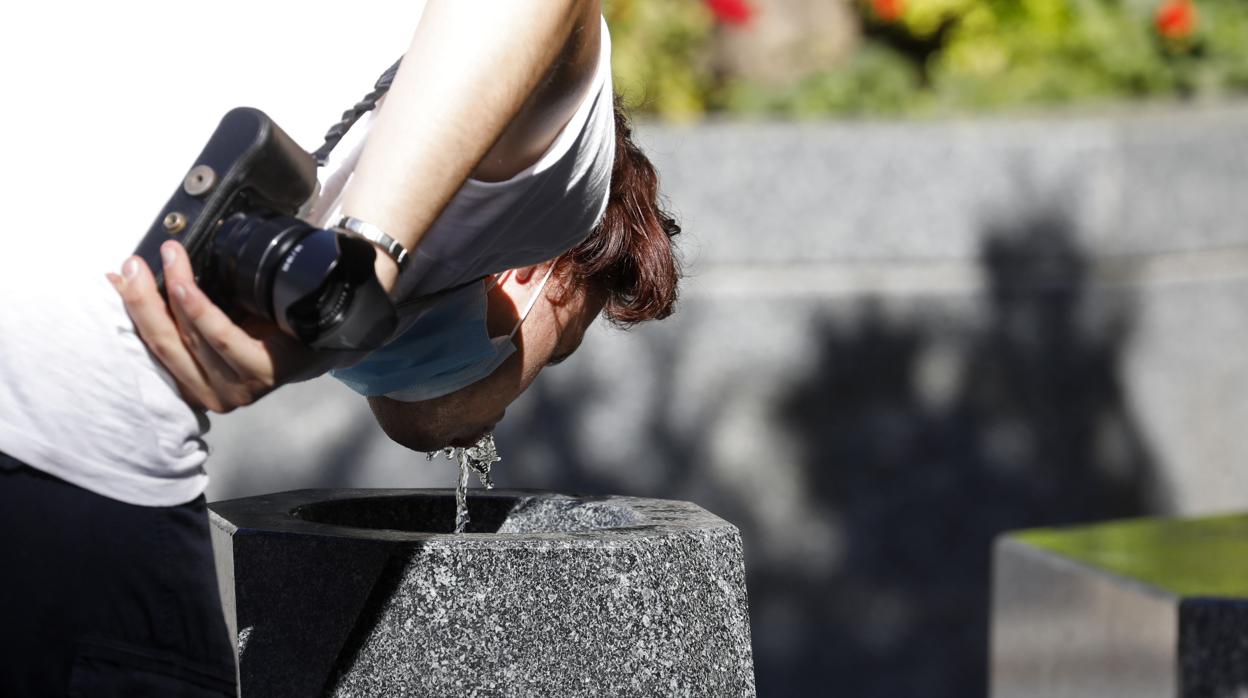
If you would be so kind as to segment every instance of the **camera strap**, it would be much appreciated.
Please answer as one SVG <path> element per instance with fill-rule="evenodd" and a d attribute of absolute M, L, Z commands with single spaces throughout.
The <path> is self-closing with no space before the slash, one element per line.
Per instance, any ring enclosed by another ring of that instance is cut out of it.
<path fill-rule="evenodd" d="M 375 108 L 377 103 L 389 90 L 401 63 L 402 56 L 377 79 L 373 89 L 358 102 L 342 114 L 340 121 L 332 126 L 324 136 L 324 142 L 312 155 L 319 167 L 324 166 L 333 150 L 351 128 L 362 116 Z M 395 308 L 400 317 L 409 317 L 420 314 L 445 297 L 470 285 L 481 282 L 485 277 L 481 277 L 429 294 L 408 298 L 395 304 Z"/>
<path fill-rule="evenodd" d="M 376 82 L 372 91 L 367 94 L 358 102 L 342 114 L 341 119 L 328 130 L 324 137 L 324 143 L 312 154 L 318 166 L 324 166 L 328 161 L 329 155 L 349 130 L 362 116 L 376 107 L 376 103 L 387 93 L 391 86 L 401 63 L 402 57 L 382 73 Z"/>

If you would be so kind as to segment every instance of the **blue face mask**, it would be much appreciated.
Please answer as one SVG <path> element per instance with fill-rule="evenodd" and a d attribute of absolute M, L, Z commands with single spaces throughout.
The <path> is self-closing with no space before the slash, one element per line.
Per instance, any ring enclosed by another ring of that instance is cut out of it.
<path fill-rule="evenodd" d="M 428 400 L 451 393 L 487 377 L 515 352 L 514 336 L 542 293 L 554 267 L 552 262 L 509 335 L 489 338 L 486 324 L 487 294 L 498 281 L 472 284 L 449 293 L 418 317 L 412 325 L 388 343 L 351 367 L 332 371 L 330 375 L 364 396 L 384 396 L 407 403 Z"/>

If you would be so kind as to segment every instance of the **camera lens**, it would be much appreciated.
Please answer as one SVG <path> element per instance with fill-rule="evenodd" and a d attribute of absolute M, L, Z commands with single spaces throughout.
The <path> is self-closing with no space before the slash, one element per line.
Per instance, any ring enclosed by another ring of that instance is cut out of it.
<path fill-rule="evenodd" d="M 300 241 L 315 229 L 298 219 L 282 216 L 268 216 L 237 213 L 223 221 L 213 238 L 206 284 L 213 291 L 211 295 L 221 303 L 239 307 L 248 312 L 270 320 L 276 320 L 272 298 L 273 284 L 280 266 L 293 264 L 288 259 Z"/>
<path fill-rule="evenodd" d="M 376 280 L 374 272 L 375 252 L 370 242 L 315 227 L 290 216 L 235 213 L 224 221 L 213 237 L 207 285 L 220 291 L 212 294 L 218 302 L 227 299 L 250 313 L 276 322 L 285 332 L 318 349 L 365 349 L 378 347 L 389 335 L 396 323 L 391 302 Z"/>
<path fill-rule="evenodd" d="M 341 273 L 330 278 L 314 293 L 291 305 L 288 313 L 291 324 L 299 334 L 318 334 L 340 323 L 351 299 L 352 289 Z"/>

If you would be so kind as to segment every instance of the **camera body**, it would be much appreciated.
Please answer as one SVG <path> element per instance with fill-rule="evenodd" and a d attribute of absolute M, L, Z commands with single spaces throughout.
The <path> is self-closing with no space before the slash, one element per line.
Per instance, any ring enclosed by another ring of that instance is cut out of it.
<path fill-rule="evenodd" d="M 391 335 L 397 323 L 394 305 L 376 278 L 373 267 L 376 251 L 370 242 L 346 233 L 315 228 L 294 217 L 297 211 L 317 192 L 316 161 L 260 110 L 242 107 L 229 111 L 134 252 L 148 263 L 164 293 L 160 246 L 165 240 L 176 239 L 186 248 L 199 285 L 216 304 L 232 313 L 247 312 L 275 322 L 284 331 L 316 349 L 354 351 L 376 349 Z"/>

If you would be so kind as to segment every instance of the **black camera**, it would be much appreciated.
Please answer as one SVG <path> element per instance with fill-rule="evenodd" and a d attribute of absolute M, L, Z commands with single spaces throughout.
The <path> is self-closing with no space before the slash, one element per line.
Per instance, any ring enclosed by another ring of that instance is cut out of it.
<path fill-rule="evenodd" d="M 294 217 L 296 213 L 317 191 L 316 162 L 259 109 L 237 108 L 226 114 L 185 178 L 136 249 L 156 275 L 163 294 L 164 283 L 159 247 L 167 239 L 177 239 L 186 248 L 199 285 L 216 304 L 234 315 L 240 310 L 273 321 L 284 331 L 317 350 L 371 350 L 383 344 L 397 326 L 396 308 L 374 274 L 375 249 L 372 243 L 349 234 L 316 228 Z"/>

